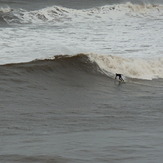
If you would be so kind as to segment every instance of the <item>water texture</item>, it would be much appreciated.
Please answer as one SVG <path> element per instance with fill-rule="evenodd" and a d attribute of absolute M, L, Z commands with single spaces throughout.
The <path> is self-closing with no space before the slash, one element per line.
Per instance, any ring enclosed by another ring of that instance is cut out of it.
<path fill-rule="evenodd" d="M 162 1 L 132 1 L 128 2 L 124 1 L 92 0 L 88 1 L 82 0 L 50 0 L 44 1 L 38 0 L 34 1 L 16 0 L 0 0 L 0 121 L 0 163 L 96 163 L 154 163 L 162 163 L 163 141 L 163 123 L 162 119 L 163 115 L 163 42 L 163 20 L 163 8 Z M 116 73 L 121 73 L 125 83 L 114 79 Z"/>

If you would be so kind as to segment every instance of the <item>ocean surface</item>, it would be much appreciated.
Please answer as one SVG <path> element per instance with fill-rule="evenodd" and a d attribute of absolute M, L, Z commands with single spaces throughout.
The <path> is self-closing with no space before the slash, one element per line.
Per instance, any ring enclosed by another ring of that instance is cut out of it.
<path fill-rule="evenodd" d="M 163 47 L 163 0 L 149 1 L 135 0 L 128 1 L 120 0 L 19 0 L 0 0 L 0 163 L 162 163 L 163 157 Z M 125 83 L 114 79 L 116 73 L 121 73 Z"/>

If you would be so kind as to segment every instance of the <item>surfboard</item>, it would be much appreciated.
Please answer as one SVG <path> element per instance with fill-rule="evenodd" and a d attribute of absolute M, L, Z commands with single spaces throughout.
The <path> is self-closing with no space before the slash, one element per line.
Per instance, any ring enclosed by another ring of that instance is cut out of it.
<path fill-rule="evenodd" d="M 125 84 L 125 81 L 119 80 L 120 79 L 115 79 L 114 82 L 116 85 Z"/>

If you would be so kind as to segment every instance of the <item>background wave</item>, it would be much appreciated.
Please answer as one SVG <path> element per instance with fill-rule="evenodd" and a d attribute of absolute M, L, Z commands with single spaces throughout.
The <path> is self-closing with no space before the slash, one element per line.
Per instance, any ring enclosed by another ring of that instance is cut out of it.
<path fill-rule="evenodd" d="M 1 16 L 0 14 L 1 19 L 2 19 L 9 24 L 13 24 L 15 23 L 22 24 L 41 23 L 45 23 L 50 22 L 50 23 L 74 20 L 74 19 L 81 18 L 88 18 L 93 17 L 98 18 L 107 16 L 112 17 L 118 17 L 122 15 L 131 16 L 150 16 L 154 17 L 161 16 L 163 13 L 163 5 L 145 4 L 135 4 L 128 2 L 128 3 L 112 5 L 106 5 L 104 6 L 87 9 L 83 9 L 79 10 L 56 6 L 49 7 L 38 10 L 33 11 L 29 11 L 22 9 L 13 9 L 8 7 L 6 8 L 1 8 L 0 11 Z"/>

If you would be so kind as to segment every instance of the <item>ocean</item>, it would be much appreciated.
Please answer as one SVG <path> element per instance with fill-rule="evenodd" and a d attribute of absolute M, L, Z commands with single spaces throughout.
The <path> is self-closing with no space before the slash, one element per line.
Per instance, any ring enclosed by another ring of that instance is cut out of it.
<path fill-rule="evenodd" d="M 128 1 L 122 0 L 34 0 L 0 0 L 0 163 L 162 163 L 163 157 L 163 56 L 163 1 L 132 0 Z M 123 82 L 114 79 L 116 73 L 122 74 Z"/>

